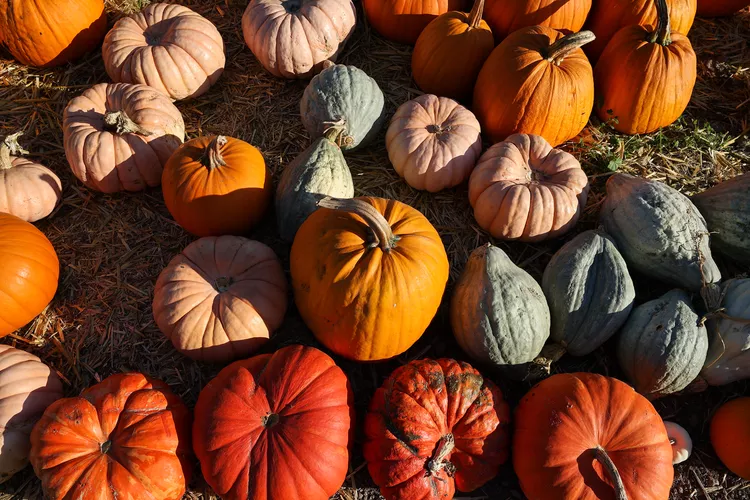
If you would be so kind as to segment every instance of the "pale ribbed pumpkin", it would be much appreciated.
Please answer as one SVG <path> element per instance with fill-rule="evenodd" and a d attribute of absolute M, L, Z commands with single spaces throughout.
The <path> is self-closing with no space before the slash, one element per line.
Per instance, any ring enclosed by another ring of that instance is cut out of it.
<path fill-rule="evenodd" d="M 665 427 L 671 443 L 673 452 L 673 464 L 676 465 L 684 462 L 689 458 L 692 453 L 693 446 L 691 437 L 683 427 L 673 422 L 664 421 Z"/>
<path fill-rule="evenodd" d="M 539 25 L 559 30 L 568 33 L 578 32 L 582 28 L 592 6 L 592 0 L 486 0 L 486 9 L 485 18 L 492 29 L 498 43 L 518 29 Z M 601 2 L 606 0 L 596 0 Z"/>

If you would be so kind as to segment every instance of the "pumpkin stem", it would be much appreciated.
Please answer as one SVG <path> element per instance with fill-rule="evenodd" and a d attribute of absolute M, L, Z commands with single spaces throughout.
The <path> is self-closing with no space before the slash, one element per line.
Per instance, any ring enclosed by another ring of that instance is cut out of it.
<path fill-rule="evenodd" d="M 438 441 L 435 452 L 431 458 L 426 462 L 425 467 L 428 471 L 428 475 L 436 475 L 441 469 L 445 469 L 450 477 L 455 473 L 455 466 L 449 461 L 445 459 L 453 450 L 455 446 L 455 439 L 453 435 L 449 433 Z"/>
<path fill-rule="evenodd" d="M 533 361 L 534 364 L 542 366 L 543 370 L 548 374 L 550 373 L 552 363 L 557 362 L 566 352 L 566 348 L 564 345 L 557 343 L 552 343 L 544 346 L 541 352 Z"/>
<path fill-rule="evenodd" d="M 324 136 L 332 142 L 336 144 L 340 147 L 344 146 L 351 147 L 354 143 L 354 138 L 348 134 L 346 127 L 346 122 L 344 118 L 340 118 L 339 120 L 332 122 L 326 122 L 322 123 L 327 127 L 324 131 Z"/>
<path fill-rule="evenodd" d="M 111 440 L 107 440 L 107 441 L 101 444 L 100 447 L 100 452 L 103 454 L 107 454 L 111 448 L 112 443 Z"/>
<path fill-rule="evenodd" d="M 471 29 L 475 29 L 479 28 L 481 24 L 483 13 L 484 6 L 485 0 L 475 0 L 471 11 L 468 17 L 468 23 Z"/>
<path fill-rule="evenodd" d="M 317 206 L 334 210 L 339 210 L 355 214 L 364 219 L 369 228 L 372 232 L 375 240 L 372 247 L 379 246 L 383 251 L 387 252 L 394 247 L 396 243 L 400 238 L 393 233 L 389 223 L 377 209 L 372 205 L 360 199 L 342 199 L 327 197 L 318 202 Z"/>
<path fill-rule="evenodd" d="M 620 474 L 616 466 L 607 453 L 601 446 L 598 446 L 593 449 L 595 458 L 602 464 L 609 475 L 614 485 L 616 500 L 628 500 L 626 491 Z"/>
<path fill-rule="evenodd" d="M 658 43 L 664 46 L 667 46 L 671 44 L 671 31 L 669 11 L 666 0 L 655 0 L 658 18 L 657 22 L 656 29 L 647 40 L 651 43 Z"/>
<path fill-rule="evenodd" d="M 280 418 L 278 414 L 274 413 L 270 413 L 262 417 L 261 418 L 261 422 L 264 428 L 269 428 L 275 425 L 279 422 Z"/>
<path fill-rule="evenodd" d="M 596 37 L 592 31 L 582 31 L 577 33 L 573 33 L 565 36 L 555 42 L 546 49 L 542 54 L 546 60 L 559 66 L 567 55 L 586 44 L 594 41 Z"/>
<path fill-rule="evenodd" d="M 219 167 L 222 167 L 227 165 L 221 153 L 221 149 L 228 143 L 226 136 L 218 135 L 213 138 L 207 146 L 204 154 L 200 162 L 211 171 Z"/>
<path fill-rule="evenodd" d="M 18 156 L 22 154 L 29 154 L 29 152 L 23 149 L 19 144 L 17 140 L 23 133 L 23 132 L 7 135 L 0 146 L 0 170 L 4 170 L 12 168 L 11 155 Z"/>
<path fill-rule="evenodd" d="M 129 133 L 133 133 L 144 136 L 152 135 L 152 132 L 146 130 L 130 119 L 124 111 L 108 111 L 104 116 L 104 130 L 121 135 Z"/>

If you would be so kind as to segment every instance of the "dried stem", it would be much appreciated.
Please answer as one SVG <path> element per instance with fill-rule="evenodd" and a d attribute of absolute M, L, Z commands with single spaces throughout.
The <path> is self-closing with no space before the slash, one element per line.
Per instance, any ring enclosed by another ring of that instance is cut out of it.
<path fill-rule="evenodd" d="M 123 111 L 108 111 L 104 116 L 104 130 L 121 135 L 130 133 L 134 133 L 143 136 L 147 136 L 152 135 L 152 132 L 146 130 L 136 123 Z"/>
<path fill-rule="evenodd" d="M 365 220 L 374 237 L 374 242 L 373 246 L 378 246 L 384 251 L 388 251 L 394 247 L 399 238 L 398 236 L 394 235 L 388 222 L 378 210 L 372 205 L 360 199 L 342 199 L 327 197 L 318 202 L 318 206 L 325 208 L 344 211 L 356 214 Z"/>
<path fill-rule="evenodd" d="M 626 491 L 620 474 L 616 466 L 602 446 L 598 446 L 593 449 L 595 458 L 600 462 L 605 469 L 612 480 L 615 491 L 615 496 L 616 500 L 628 500 Z"/>
<path fill-rule="evenodd" d="M 581 32 L 569 34 L 558 40 L 548 47 L 543 55 L 545 59 L 559 66 L 567 55 L 586 44 L 594 41 L 596 37 L 592 31 L 582 31 Z"/>
<path fill-rule="evenodd" d="M 226 163 L 221 153 L 221 149 L 227 144 L 227 137 L 219 135 L 214 137 L 209 143 L 206 148 L 203 156 L 201 160 L 202 164 L 212 171 L 217 168 L 222 166 L 226 166 Z"/>
<path fill-rule="evenodd" d="M 658 19 L 656 29 L 651 35 L 648 40 L 651 43 L 658 43 L 664 46 L 671 44 L 671 31 L 669 9 L 666 0 L 655 0 Z"/>
<path fill-rule="evenodd" d="M 23 149 L 18 143 L 18 139 L 23 133 L 23 132 L 7 135 L 0 146 L 0 170 L 6 170 L 12 168 L 12 164 L 11 155 L 15 156 L 19 156 L 22 154 L 28 154 L 29 152 Z"/>
<path fill-rule="evenodd" d="M 468 17 L 468 23 L 471 29 L 475 29 L 479 28 L 481 24 L 483 13 L 484 6 L 485 0 L 475 0 L 471 11 Z"/>
<path fill-rule="evenodd" d="M 432 457 L 426 462 L 425 467 L 430 475 L 437 475 L 441 469 L 446 469 L 449 476 L 452 476 L 455 471 L 455 467 L 451 462 L 446 459 L 454 449 L 455 445 L 455 439 L 452 434 L 448 434 L 440 439 L 436 445 L 436 449 Z"/>

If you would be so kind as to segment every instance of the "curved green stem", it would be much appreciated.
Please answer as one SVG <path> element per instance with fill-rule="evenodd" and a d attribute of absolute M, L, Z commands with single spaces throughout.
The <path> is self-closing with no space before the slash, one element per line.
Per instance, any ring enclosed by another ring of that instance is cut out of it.
<path fill-rule="evenodd" d="M 655 0 L 658 19 L 656 29 L 651 35 L 648 40 L 651 43 L 658 43 L 664 46 L 671 44 L 671 31 L 669 9 L 666 0 Z"/>
<path fill-rule="evenodd" d="M 586 44 L 594 41 L 596 37 L 592 31 L 582 31 L 581 32 L 569 34 L 558 40 L 548 47 L 543 54 L 546 60 L 559 66 L 567 55 Z"/>

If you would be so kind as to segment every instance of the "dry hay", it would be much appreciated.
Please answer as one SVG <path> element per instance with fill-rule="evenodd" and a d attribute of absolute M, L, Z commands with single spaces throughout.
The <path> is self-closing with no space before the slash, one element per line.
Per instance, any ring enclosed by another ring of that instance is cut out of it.
<path fill-rule="evenodd" d="M 61 261 L 60 288 L 51 306 L 30 325 L 4 340 L 38 355 L 59 372 L 65 382 L 69 396 L 117 371 L 138 370 L 166 381 L 192 407 L 202 386 L 222 367 L 193 363 L 177 353 L 156 328 L 150 311 L 154 280 L 169 260 L 193 239 L 178 227 L 164 207 L 160 190 L 108 196 L 89 191 L 71 175 L 62 147 L 61 116 L 67 101 L 94 83 L 108 81 L 98 52 L 75 64 L 44 72 L 21 67 L 0 51 L 0 135 L 24 130 L 23 145 L 64 180 L 64 202 L 51 217 L 38 224 L 56 247 Z M 615 169 L 662 180 L 690 195 L 750 168 L 750 47 L 750 13 L 728 19 L 697 20 L 690 36 L 699 58 L 699 79 L 689 111 L 675 126 L 647 137 L 626 137 L 614 133 L 594 119 L 582 136 L 564 147 L 578 157 L 592 180 L 592 190 L 585 214 L 575 231 L 594 228 L 606 178 Z M 219 133 L 243 139 L 259 147 L 275 177 L 310 142 L 298 116 L 298 103 L 306 82 L 277 80 L 263 70 L 243 43 L 240 20 L 247 0 L 182 1 L 214 22 L 225 38 L 228 66 L 219 83 L 200 99 L 178 105 L 184 115 L 189 137 Z M 465 186 L 437 194 L 418 193 L 400 180 L 388 162 L 382 132 L 375 145 L 347 156 L 357 193 L 400 199 L 425 213 L 442 235 L 452 265 L 450 288 L 474 247 L 491 240 L 473 221 Z M 678 467 L 673 498 L 750 498 L 750 485 L 727 473 L 716 460 L 707 439 L 707 422 L 716 405 L 731 397 L 750 393 L 746 382 L 705 393 L 665 399 L 657 405 L 663 416 L 680 422 L 696 439 L 695 457 Z M 386 96 L 387 112 L 392 115 L 398 105 L 420 94 L 409 77 L 410 48 L 381 40 L 366 25 L 358 2 L 359 24 L 340 61 L 359 66 L 378 81 Z M 411 350 L 394 361 L 366 366 L 338 359 L 354 385 L 359 424 L 373 391 L 398 364 L 423 356 L 457 356 L 460 352 L 451 336 L 444 305 L 429 330 Z M 494 241 L 515 261 L 537 278 L 561 241 L 532 245 Z M 360 452 L 362 432 L 360 424 L 350 473 L 338 499 L 376 498 Z M 316 345 L 292 306 L 285 324 L 263 351 L 298 342 Z M 558 370 L 584 370 L 619 375 L 609 345 L 587 358 L 563 362 Z M 522 498 L 510 466 L 505 466 L 498 478 L 470 496 L 474 498 Z M 42 498 L 38 482 L 29 467 L 0 488 L 0 498 Z M 273 213 L 250 236 L 270 244 L 288 267 L 288 247 L 277 237 Z M 110 22 L 150 2 L 142 0 L 109 0 Z M 514 404 L 528 388 L 527 383 L 512 383 L 491 373 Z M 665 291 L 665 287 L 638 276 L 640 301 Z M 213 498 L 198 473 L 186 498 Z M 726 277 L 743 271 L 723 261 Z"/>

